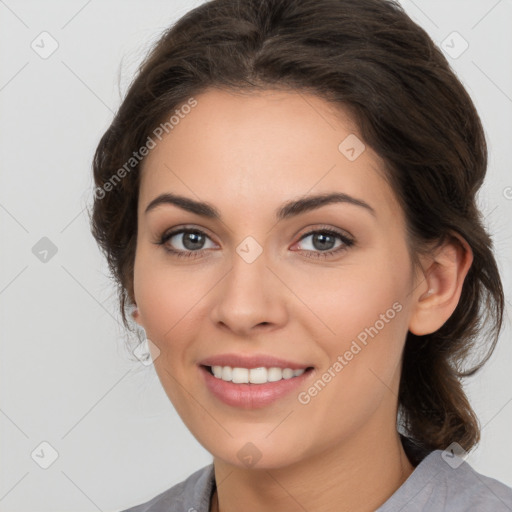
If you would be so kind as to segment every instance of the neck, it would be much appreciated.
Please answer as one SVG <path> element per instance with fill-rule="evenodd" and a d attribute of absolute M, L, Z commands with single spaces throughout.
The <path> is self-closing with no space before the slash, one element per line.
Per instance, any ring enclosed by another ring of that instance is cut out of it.
<path fill-rule="evenodd" d="M 404 451 L 397 430 L 393 429 L 389 434 L 369 437 L 361 431 L 347 442 L 325 452 L 285 467 L 268 469 L 242 468 L 227 463 L 214 457 L 215 476 L 217 487 L 212 500 L 211 512 L 238 512 L 243 502 L 245 512 L 261 512 L 269 510 L 279 510 L 283 512 L 291 512 L 300 509 L 324 512 L 335 510 L 341 512 L 372 512 L 381 505 L 398 489 L 414 470 Z"/>

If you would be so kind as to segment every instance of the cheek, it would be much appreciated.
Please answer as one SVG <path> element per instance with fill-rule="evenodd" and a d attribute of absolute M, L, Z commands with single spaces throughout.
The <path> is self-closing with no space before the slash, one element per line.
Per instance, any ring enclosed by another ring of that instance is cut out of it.
<path fill-rule="evenodd" d="M 158 346 L 162 353 L 166 348 L 161 342 L 167 335 L 171 334 L 174 326 L 178 321 L 182 302 L 179 298 L 182 294 L 176 279 L 171 279 L 171 273 L 163 271 L 162 267 L 148 251 L 143 249 L 138 250 L 135 260 L 134 269 L 134 295 L 147 336 Z"/>
<path fill-rule="evenodd" d="M 183 362 L 186 341 L 193 335 L 194 326 L 198 327 L 198 316 L 202 311 L 201 304 L 208 292 L 218 281 L 218 277 L 210 272 L 187 266 L 180 267 L 169 262 L 164 255 L 153 252 L 151 254 L 142 250 L 136 257 L 134 269 L 134 287 L 135 297 L 147 335 L 158 347 L 162 355 L 167 357 L 174 367 Z"/>
<path fill-rule="evenodd" d="M 204 292 L 197 287 L 198 281 L 185 271 L 179 271 L 160 261 L 152 255 L 150 257 L 142 251 L 136 258 L 134 270 L 134 285 L 135 297 L 147 336 L 156 346 L 160 352 L 154 362 L 154 368 L 168 397 L 186 424 L 190 429 L 189 418 L 200 413 L 200 411 L 193 411 L 194 402 L 189 399 L 187 393 L 183 393 L 183 389 L 190 389 L 189 380 L 191 376 L 186 374 L 184 369 L 189 367 L 187 344 L 190 337 L 190 319 L 197 310 L 196 306 Z"/>
<path fill-rule="evenodd" d="M 304 316 L 310 328 L 315 330 L 322 339 L 332 339 L 333 348 L 338 348 L 340 342 L 353 339 L 370 328 L 376 324 L 379 331 L 390 332 L 389 326 L 400 324 L 400 330 L 403 323 L 396 321 L 400 315 L 398 309 L 403 310 L 409 283 L 407 270 L 408 260 L 397 253 L 390 255 L 383 251 L 368 253 L 351 259 L 337 267 L 319 267 L 312 266 L 302 272 L 288 270 L 287 282 L 293 282 L 293 292 L 303 304 Z"/>
<path fill-rule="evenodd" d="M 373 250 L 346 265 L 330 269 L 328 274 L 325 268 L 314 272 L 305 273 L 303 278 L 296 280 L 296 293 L 315 315 L 308 313 L 303 324 L 317 341 L 324 355 L 320 375 L 337 362 L 337 367 L 330 371 L 337 376 L 326 387 L 325 400 L 319 400 L 316 405 L 322 408 L 322 403 L 327 407 L 344 404 L 343 411 L 374 407 L 387 388 L 393 387 L 408 325 L 409 261 L 405 246 L 397 249 L 391 245 L 378 252 Z M 348 394 L 343 390 L 352 390 Z"/>
<path fill-rule="evenodd" d="M 400 358 L 407 329 L 407 310 L 396 282 L 382 278 L 373 286 L 367 284 L 366 280 L 359 280 L 345 280 L 346 286 L 337 292 L 328 289 L 324 294 L 336 299 L 330 302 L 320 295 L 313 309 L 318 310 L 322 321 L 335 333 L 329 332 L 319 321 L 316 330 L 318 343 L 325 357 L 316 379 L 301 398 L 303 402 L 310 400 L 309 404 L 299 406 L 299 410 L 310 425 L 309 443 L 317 443 L 317 433 L 321 432 L 327 447 L 333 438 L 355 432 L 363 427 L 380 407 L 389 408 L 389 414 L 393 415 L 393 403 L 396 399 Z"/>

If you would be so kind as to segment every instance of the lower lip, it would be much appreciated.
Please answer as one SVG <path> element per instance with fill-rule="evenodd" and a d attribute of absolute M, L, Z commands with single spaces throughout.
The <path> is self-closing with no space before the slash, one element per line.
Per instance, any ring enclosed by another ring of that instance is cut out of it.
<path fill-rule="evenodd" d="M 264 407 L 274 402 L 295 390 L 308 378 L 312 372 L 311 368 L 307 370 L 300 376 L 262 384 L 237 384 L 214 377 L 205 366 L 199 366 L 207 387 L 212 394 L 227 405 L 245 409 L 254 409 Z"/>

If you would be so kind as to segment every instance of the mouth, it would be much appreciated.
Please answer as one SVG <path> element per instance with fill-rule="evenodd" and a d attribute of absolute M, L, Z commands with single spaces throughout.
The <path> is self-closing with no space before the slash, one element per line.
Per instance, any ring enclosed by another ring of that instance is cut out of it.
<path fill-rule="evenodd" d="M 259 367 L 253 368 L 222 366 L 218 365 L 212 366 L 202 365 L 210 374 L 216 378 L 227 382 L 231 382 L 237 384 L 254 384 L 259 385 L 299 377 L 307 371 L 313 370 L 313 367 L 308 367 L 296 369 L 276 367 Z"/>
<path fill-rule="evenodd" d="M 310 379 L 315 372 L 314 367 L 308 366 L 301 368 L 294 368 L 271 366 L 267 367 L 263 366 L 250 368 L 239 366 L 204 365 L 200 364 L 198 367 L 207 390 L 212 396 L 224 404 L 237 408 L 247 410 L 264 408 L 290 395 L 293 391 L 297 391 L 299 387 L 306 385 L 306 381 Z"/>

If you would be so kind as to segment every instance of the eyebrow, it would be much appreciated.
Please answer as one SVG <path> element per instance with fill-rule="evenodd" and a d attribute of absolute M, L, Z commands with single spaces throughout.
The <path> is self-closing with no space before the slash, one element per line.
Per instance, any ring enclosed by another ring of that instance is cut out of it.
<path fill-rule="evenodd" d="M 376 212 L 369 204 L 362 200 L 343 193 L 336 192 L 309 196 L 304 196 L 287 202 L 275 211 L 275 216 L 277 220 L 284 220 L 319 208 L 329 204 L 338 203 L 343 203 L 358 206 L 363 208 L 376 217 Z M 145 214 L 163 204 L 170 204 L 197 215 L 212 219 L 221 220 L 221 216 L 218 210 L 211 203 L 197 201 L 183 196 L 169 193 L 165 193 L 158 196 L 151 201 L 145 209 Z"/>

